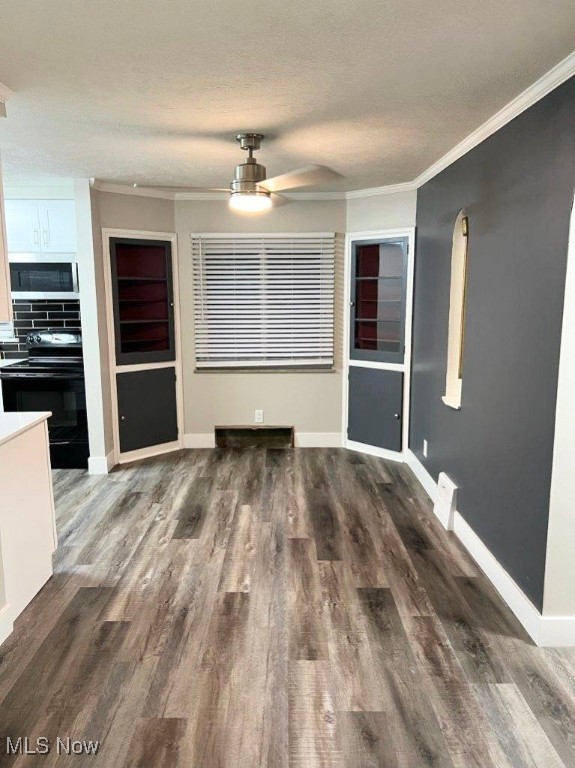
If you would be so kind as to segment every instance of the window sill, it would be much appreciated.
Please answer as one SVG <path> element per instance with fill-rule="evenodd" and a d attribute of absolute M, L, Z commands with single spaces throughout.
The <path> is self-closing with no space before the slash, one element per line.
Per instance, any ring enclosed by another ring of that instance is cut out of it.
<path fill-rule="evenodd" d="M 461 403 L 459 398 L 444 396 L 442 398 L 443 403 L 449 407 L 455 410 L 461 410 Z"/>
<path fill-rule="evenodd" d="M 286 368 L 260 367 L 237 367 L 223 368 L 194 368 L 194 374 L 332 374 L 337 372 L 337 369 L 333 367 L 328 368 L 314 367 L 290 367 Z"/>

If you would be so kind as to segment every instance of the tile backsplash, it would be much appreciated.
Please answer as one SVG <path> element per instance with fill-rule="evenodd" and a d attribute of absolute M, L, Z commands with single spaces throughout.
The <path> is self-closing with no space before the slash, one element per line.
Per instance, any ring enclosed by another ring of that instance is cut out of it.
<path fill-rule="evenodd" d="M 11 343 L 0 345 L 0 351 L 4 359 L 15 359 L 27 357 L 26 342 L 26 337 L 32 330 L 59 329 L 69 328 L 80 329 L 80 301 L 74 300 L 17 299 L 13 300 L 14 322 L 15 334 L 19 339 L 18 343 Z"/>

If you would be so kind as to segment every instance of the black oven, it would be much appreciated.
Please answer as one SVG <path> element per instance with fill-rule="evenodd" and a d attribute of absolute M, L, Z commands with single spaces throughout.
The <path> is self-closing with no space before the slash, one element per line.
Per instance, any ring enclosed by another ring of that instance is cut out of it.
<path fill-rule="evenodd" d="M 88 434 L 84 378 L 73 373 L 54 375 L 19 373 L 21 374 L 7 378 L 3 373 L 2 382 L 2 393 L 5 411 L 52 411 L 48 423 L 51 460 L 53 468 L 87 467 L 88 455 Z"/>
<path fill-rule="evenodd" d="M 48 411 L 52 413 L 48 421 L 48 428 L 52 468 L 87 468 L 89 452 L 85 387 L 80 333 L 76 331 L 41 331 L 29 335 L 27 342 L 31 356 L 26 360 L 0 368 L 4 410 L 25 412 Z"/>
<path fill-rule="evenodd" d="M 12 298 L 17 299 L 79 299 L 79 294 L 77 262 L 55 262 L 15 261 L 10 263 L 10 274 Z"/>

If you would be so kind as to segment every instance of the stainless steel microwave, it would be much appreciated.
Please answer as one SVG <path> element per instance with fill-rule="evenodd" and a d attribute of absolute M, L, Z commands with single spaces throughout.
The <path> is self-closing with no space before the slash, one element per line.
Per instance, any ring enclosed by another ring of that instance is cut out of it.
<path fill-rule="evenodd" d="M 10 261 L 11 292 L 13 299 L 79 299 L 78 272 L 78 266 L 76 262 L 59 262 Z"/>

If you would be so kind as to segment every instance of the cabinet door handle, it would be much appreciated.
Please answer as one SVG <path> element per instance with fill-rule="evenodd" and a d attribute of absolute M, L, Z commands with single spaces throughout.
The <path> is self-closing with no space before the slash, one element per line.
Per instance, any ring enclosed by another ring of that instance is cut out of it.
<path fill-rule="evenodd" d="M 126 419 L 127 418 L 123 415 L 120 417 L 121 421 L 125 421 Z"/>
<path fill-rule="evenodd" d="M 394 413 L 394 419 L 399 420 L 400 418 L 400 414 L 398 413 Z"/>
<path fill-rule="evenodd" d="M 36 228 L 33 229 L 33 234 L 34 244 L 38 246 L 40 244 L 39 241 L 39 230 Z"/>
<path fill-rule="evenodd" d="M 44 247 L 48 247 L 49 243 L 48 232 L 46 229 L 43 229 L 43 243 Z"/>

